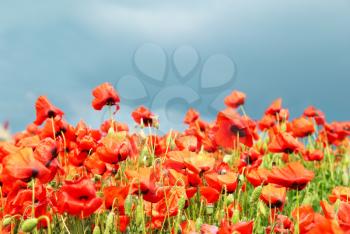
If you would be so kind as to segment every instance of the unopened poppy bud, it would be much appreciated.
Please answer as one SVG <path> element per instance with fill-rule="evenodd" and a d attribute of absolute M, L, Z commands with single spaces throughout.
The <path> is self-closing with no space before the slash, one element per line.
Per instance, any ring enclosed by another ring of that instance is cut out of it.
<path fill-rule="evenodd" d="M 223 161 L 223 162 L 228 163 L 231 161 L 232 157 L 231 155 L 227 154 L 225 156 L 224 154 Z"/>
<path fill-rule="evenodd" d="M 29 232 L 33 231 L 36 227 L 38 223 L 38 219 L 36 218 L 32 218 L 24 220 L 22 224 L 21 229 L 24 232 Z"/>
<path fill-rule="evenodd" d="M 107 217 L 106 222 L 106 227 L 104 233 L 105 234 L 110 234 L 108 233 L 112 232 L 114 223 L 114 213 L 112 212 L 110 212 Z"/>
<path fill-rule="evenodd" d="M 258 209 L 260 214 L 265 217 L 267 216 L 267 212 L 266 205 L 264 203 L 260 201 L 258 204 Z"/>
<path fill-rule="evenodd" d="M 128 195 L 125 200 L 124 205 L 125 213 L 129 216 L 131 215 L 132 209 L 132 197 L 129 195 Z"/>
<path fill-rule="evenodd" d="M 234 202 L 234 198 L 233 194 L 229 194 L 226 198 L 226 205 L 228 205 Z"/>
<path fill-rule="evenodd" d="M 206 214 L 210 215 L 213 214 L 214 210 L 214 208 L 213 204 L 208 204 L 206 207 Z"/>
<path fill-rule="evenodd" d="M 11 223 L 12 219 L 12 217 L 5 217 L 4 219 L 3 217 L 2 225 L 5 227 Z"/>
<path fill-rule="evenodd" d="M 342 179 L 344 185 L 347 186 L 349 183 L 349 174 L 347 170 L 345 170 L 347 169 L 343 170 Z"/>
<path fill-rule="evenodd" d="M 186 200 L 182 197 L 181 197 L 178 202 L 178 209 L 181 210 L 184 208 Z"/>
<path fill-rule="evenodd" d="M 196 230 L 200 230 L 201 227 L 203 223 L 202 219 L 201 219 L 199 216 L 196 220 L 195 224 Z"/>
<path fill-rule="evenodd" d="M 239 219 L 240 213 L 238 209 L 235 209 L 233 212 L 232 220 L 233 224 L 235 224 L 239 222 Z"/>
<path fill-rule="evenodd" d="M 101 231 L 99 226 L 95 226 L 93 232 L 93 234 L 101 234 Z"/>
<path fill-rule="evenodd" d="M 252 193 L 250 200 L 251 203 L 253 203 L 257 202 L 261 194 L 262 190 L 262 186 L 261 185 L 257 187 L 256 187 Z"/>
<path fill-rule="evenodd" d="M 336 214 L 337 213 L 341 202 L 342 201 L 338 198 L 334 204 L 334 208 Z"/>
<path fill-rule="evenodd" d="M 139 225 L 142 223 L 143 217 L 144 213 L 143 215 L 143 210 L 142 203 L 141 204 L 140 202 L 136 208 L 136 224 Z"/>

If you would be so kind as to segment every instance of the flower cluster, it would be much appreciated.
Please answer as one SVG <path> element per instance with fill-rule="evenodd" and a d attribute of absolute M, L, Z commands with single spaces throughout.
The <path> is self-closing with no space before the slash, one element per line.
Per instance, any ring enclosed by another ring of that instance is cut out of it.
<path fill-rule="evenodd" d="M 350 189 L 349 185 L 350 151 L 350 122 L 327 123 L 324 113 L 314 107 L 308 107 L 300 117 L 290 120 L 288 110 L 282 106 L 282 99 L 277 99 L 268 107 L 260 120 L 253 120 L 244 112 L 245 94 L 234 90 L 224 101 L 227 108 L 219 112 L 214 122 L 205 122 L 195 109 L 189 109 L 184 118 L 187 129 L 182 132 L 172 130 L 163 135 L 157 134 L 159 123 L 157 116 L 144 106 L 137 108 L 131 114 L 136 126 L 132 129 L 116 120 L 120 99 L 118 94 L 111 84 L 103 83 L 93 90 L 92 106 L 95 110 L 110 109 L 110 118 L 94 130 L 81 120 L 75 127 L 64 119 L 64 112 L 53 104 L 43 95 L 36 100 L 36 120 L 23 131 L 15 134 L 11 140 L 0 143 L 0 169 L 2 233 L 31 232 L 50 233 L 64 231 L 75 233 L 202 233 L 213 234 L 242 233 L 350 233 Z"/>

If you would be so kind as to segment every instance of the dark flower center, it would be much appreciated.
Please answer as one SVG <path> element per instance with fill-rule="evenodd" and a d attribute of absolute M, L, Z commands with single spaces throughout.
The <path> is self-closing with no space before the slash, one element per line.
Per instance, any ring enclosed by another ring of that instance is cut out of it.
<path fill-rule="evenodd" d="M 106 105 L 110 106 L 115 105 L 115 100 L 112 98 L 108 98 L 106 101 Z"/>
<path fill-rule="evenodd" d="M 252 159 L 250 155 L 249 155 L 244 158 L 244 162 L 248 165 L 252 165 L 254 160 Z"/>
<path fill-rule="evenodd" d="M 90 198 L 86 195 L 82 195 L 77 198 L 80 200 L 81 200 L 85 201 L 89 199 Z"/>
<path fill-rule="evenodd" d="M 245 137 L 246 135 L 246 131 L 245 133 L 244 129 L 240 128 L 236 125 L 232 125 L 230 128 L 230 131 L 236 135 L 237 135 L 238 133 L 239 137 Z"/>
<path fill-rule="evenodd" d="M 53 110 L 49 110 L 47 113 L 48 118 L 53 118 L 57 115 L 56 114 Z"/>
<path fill-rule="evenodd" d="M 280 200 L 278 200 L 274 203 L 270 204 L 270 207 L 273 208 L 280 208 L 283 204 L 284 203 Z"/>

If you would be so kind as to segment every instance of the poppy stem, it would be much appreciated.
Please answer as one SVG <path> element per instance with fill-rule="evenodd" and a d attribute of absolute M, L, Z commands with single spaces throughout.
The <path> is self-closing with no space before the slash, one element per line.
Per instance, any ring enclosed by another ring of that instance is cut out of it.
<path fill-rule="evenodd" d="M 32 218 L 35 218 L 35 178 L 32 178 Z"/>
<path fill-rule="evenodd" d="M 297 206 L 297 223 L 295 229 L 295 233 L 298 234 L 300 233 L 299 226 L 300 218 L 299 216 L 300 214 L 299 211 L 300 213 L 299 208 L 299 191 L 297 188 L 296 192 Z"/>

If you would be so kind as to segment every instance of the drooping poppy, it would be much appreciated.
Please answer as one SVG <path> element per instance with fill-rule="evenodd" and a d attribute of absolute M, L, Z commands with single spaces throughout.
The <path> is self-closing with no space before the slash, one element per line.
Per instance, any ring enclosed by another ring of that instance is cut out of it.
<path fill-rule="evenodd" d="M 83 177 L 75 181 L 66 181 L 58 191 L 57 194 L 57 198 L 56 205 L 59 212 L 60 213 L 66 212 L 71 215 L 78 216 L 76 217 L 84 218 L 88 217 L 93 213 L 100 207 L 102 203 L 102 199 L 96 196 L 96 191 L 95 187 L 93 183 L 88 177 Z"/>
<path fill-rule="evenodd" d="M 47 119 L 54 118 L 57 116 L 62 117 L 64 113 L 63 111 L 51 104 L 47 98 L 48 97 L 43 96 L 39 96 L 35 104 L 36 114 L 36 119 L 33 124 L 40 125 Z"/>
<path fill-rule="evenodd" d="M 291 123 L 288 123 L 287 127 L 289 132 L 290 131 L 294 137 L 305 137 L 315 132 L 315 128 L 313 123 L 311 119 L 303 117 L 302 117 L 294 119 Z"/>
<path fill-rule="evenodd" d="M 242 105 L 244 105 L 246 96 L 245 93 L 236 90 L 234 91 L 224 99 L 224 102 L 227 107 L 236 108 Z"/>
<path fill-rule="evenodd" d="M 111 106 L 115 105 L 117 110 L 119 109 L 119 105 L 120 99 L 118 94 L 114 88 L 110 83 L 106 82 L 98 86 L 94 89 L 92 93 L 94 97 L 93 102 L 92 100 L 92 105 L 95 110 L 100 110 L 105 106 Z"/>
<path fill-rule="evenodd" d="M 6 156 L 3 160 L 4 172 L 8 174 L 14 178 L 27 182 L 35 178 L 39 179 L 43 183 L 49 182 L 52 177 L 49 169 L 40 161 L 35 159 L 32 148 L 23 148 L 13 154 Z"/>
<path fill-rule="evenodd" d="M 142 125 L 148 127 L 156 127 L 158 126 L 158 122 L 157 118 L 150 110 L 143 106 L 141 106 L 137 108 L 132 112 L 132 117 L 137 124 Z"/>
<path fill-rule="evenodd" d="M 309 182 L 314 178 L 314 172 L 308 170 L 304 168 L 304 166 L 299 162 L 291 162 L 293 163 L 288 163 L 285 167 L 281 168 L 273 168 L 268 175 L 268 182 L 271 183 L 277 184 L 281 186 L 283 186 L 287 188 L 300 190 L 304 189 Z"/>
<path fill-rule="evenodd" d="M 262 193 L 261 191 L 260 199 L 269 207 L 275 209 L 282 210 L 285 203 L 286 195 L 286 188 L 273 184 L 268 184 L 262 188 Z"/>
<path fill-rule="evenodd" d="M 258 123 L 258 126 L 261 131 L 264 131 L 275 126 L 276 122 L 276 117 L 273 115 L 264 115 Z"/>
<path fill-rule="evenodd" d="M 215 141 L 219 146 L 231 148 L 238 145 L 236 144 L 239 142 L 249 147 L 253 146 L 253 141 L 258 138 L 256 130 L 256 125 L 254 121 L 245 116 L 243 117 L 231 109 L 227 109 L 220 112 L 217 117 L 215 129 Z"/>

